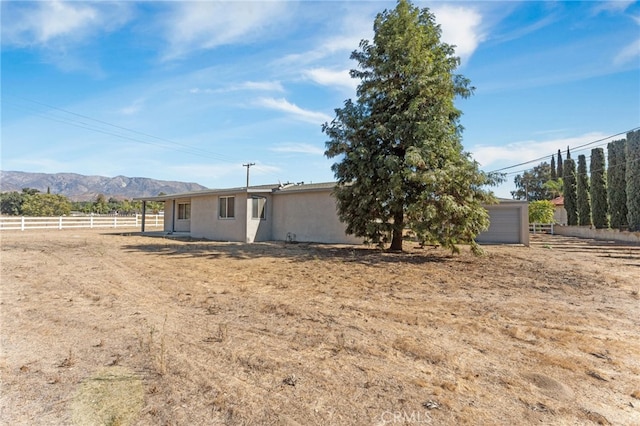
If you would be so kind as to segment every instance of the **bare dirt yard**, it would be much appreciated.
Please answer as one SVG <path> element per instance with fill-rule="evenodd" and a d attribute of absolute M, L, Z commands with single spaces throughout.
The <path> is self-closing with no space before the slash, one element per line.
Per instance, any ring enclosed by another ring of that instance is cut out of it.
<path fill-rule="evenodd" d="M 132 231 L 65 230 L 51 231 L 1 232 L 0 339 L 0 423 L 11 425 L 125 425 L 258 424 L 288 425 L 541 424 L 566 425 L 601 424 L 640 425 L 640 247 L 554 236 L 534 236 L 531 246 L 487 246 L 485 257 L 474 258 L 465 247 L 458 257 L 435 247 L 420 248 L 406 242 L 406 253 L 394 254 L 363 247 L 273 243 L 242 244 L 143 237 Z"/>

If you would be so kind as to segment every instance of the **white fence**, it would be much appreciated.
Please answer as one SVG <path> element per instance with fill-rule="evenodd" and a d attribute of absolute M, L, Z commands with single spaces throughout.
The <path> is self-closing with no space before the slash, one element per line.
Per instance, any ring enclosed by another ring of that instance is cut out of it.
<path fill-rule="evenodd" d="M 534 234 L 541 233 L 545 233 L 549 234 L 554 235 L 554 224 L 552 223 L 530 223 L 529 226 L 529 231 L 533 233 Z"/>
<path fill-rule="evenodd" d="M 88 228 L 99 228 L 140 227 L 142 222 L 142 215 L 137 214 L 134 216 L 101 216 L 97 215 L 87 216 L 36 217 L 20 216 L 0 216 L 0 230 L 12 230 L 49 229 Z M 164 223 L 164 219 L 163 215 L 146 215 L 145 220 L 145 228 L 150 227 L 162 227 Z"/>

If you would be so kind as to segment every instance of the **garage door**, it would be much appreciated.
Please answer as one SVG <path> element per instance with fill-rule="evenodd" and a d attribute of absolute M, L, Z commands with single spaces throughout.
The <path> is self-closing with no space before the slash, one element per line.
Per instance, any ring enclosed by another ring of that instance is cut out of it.
<path fill-rule="evenodd" d="M 478 235 L 476 241 L 480 243 L 523 243 L 520 239 L 521 222 L 520 217 L 520 207 L 487 207 L 490 218 L 490 225 L 488 230 Z"/>

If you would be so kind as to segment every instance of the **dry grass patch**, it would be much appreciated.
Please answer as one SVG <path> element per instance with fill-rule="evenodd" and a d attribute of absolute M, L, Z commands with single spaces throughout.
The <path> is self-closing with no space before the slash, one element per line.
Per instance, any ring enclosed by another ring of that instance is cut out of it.
<path fill-rule="evenodd" d="M 485 257 L 475 258 L 465 249 L 459 257 L 437 249 L 407 247 L 407 254 L 392 254 L 362 247 L 269 243 L 253 245 L 155 239 L 90 231 L 3 233 L 0 296 L 0 411 L 6 424 L 247 424 L 364 425 L 416 423 L 416 419 L 433 424 L 640 424 L 640 391 L 635 380 L 640 372 L 640 308 L 631 291 L 636 288 L 640 251 L 602 257 L 599 246 L 535 236 L 532 247 L 489 246 Z"/>
<path fill-rule="evenodd" d="M 144 392 L 141 378 L 126 368 L 118 367 L 111 367 L 102 369 L 81 383 L 71 403 L 72 418 L 74 425 L 97 425 L 120 426 L 133 424 L 140 414 L 144 400 Z"/>

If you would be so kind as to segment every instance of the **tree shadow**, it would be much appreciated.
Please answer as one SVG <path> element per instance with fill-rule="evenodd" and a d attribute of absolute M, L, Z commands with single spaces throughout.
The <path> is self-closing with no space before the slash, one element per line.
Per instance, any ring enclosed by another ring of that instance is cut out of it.
<path fill-rule="evenodd" d="M 210 259 L 221 259 L 246 260 L 261 258 L 285 259 L 296 262 L 305 262 L 317 260 L 328 260 L 369 265 L 390 264 L 417 264 L 438 263 L 461 259 L 462 256 L 452 256 L 449 252 L 439 248 L 430 248 L 416 249 L 412 243 L 411 248 L 403 252 L 388 252 L 373 247 L 350 245 L 340 245 L 313 243 L 288 243 L 277 241 L 250 243 L 226 242 L 180 237 L 165 238 L 157 237 L 150 237 L 149 243 L 141 244 L 125 244 L 122 249 L 128 252 L 140 252 L 170 257 L 188 257 Z M 135 234 L 130 233 L 121 235 L 127 236 Z"/>

